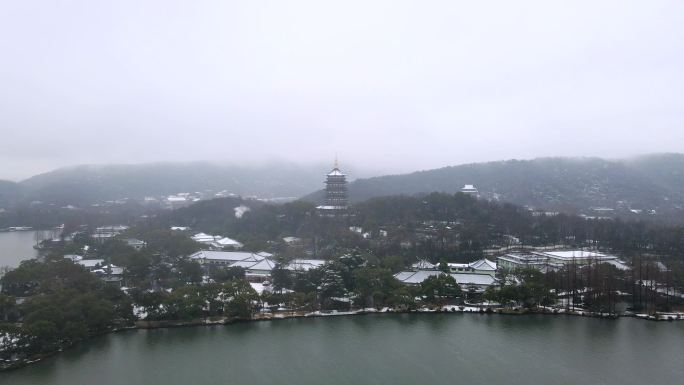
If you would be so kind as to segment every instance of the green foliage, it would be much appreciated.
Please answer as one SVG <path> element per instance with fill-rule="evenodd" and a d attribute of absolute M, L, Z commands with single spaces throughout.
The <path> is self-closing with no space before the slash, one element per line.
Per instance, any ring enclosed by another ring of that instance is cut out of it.
<path fill-rule="evenodd" d="M 224 282 L 233 280 L 238 279 L 243 279 L 245 276 L 245 269 L 241 267 L 231 267 L 213 266 L 209 266 L 209 277 L 216 282 Z"/>
<path fill-rule="evenodd" d="M 547 283 L 544 274 L 538 270 L 533 268 L 526 268 L 515 271 L 515 274 L 522 283 L 518 288 L 519 297 L 518 300 L 528 307 L 550 304 L 553 296 L 550 292 L 550 287 Z"/>
<path fill-rule="evenodd" d="M 25 330 L 14 324 L 0 322 L 0 359 L 10 360 L 14 354 L 18 355 L 23 353 L 23 352 L 29 344 L 28 337 L 25 333 Z"/>
<path fill-rule="evenodd" d="M 187 283 L 198 283 L 202 281 L 202 277 L 203 273 L 201 265 L 198 262 L 189 260 L 183 260 L 178 264 L 179 276 L 181 281 Z"/>
<path fill-rule="evenodd" d="M 167 314 L 164 304 L 165 299 L 170 295 L 164 291 L 155 291 L 153 292 L 137 290 L 131 290 L 131 296 L 137 305 L 143 308 L 147 320 L 161 320 L 166 318 Z"/>
<path fill-rule="evenodd" d="M 201 317 L 204 313 L 205 299 L 206 297 L 204 288 L 192 285 L 188 285 L 177 288 L 168 295 L 163 302 L 163 305 L 166 310 L 165 314 L 165 318 L 177 320 L 187 320 Z"/>
<path fill-rule="evenodd" d="M 339 272 L 344 284 L 346 291 L 352 291 L 356 285 L 354 281 L 356 271 L 366 264 L 366 259 L 358 250 L 351 253 L 341 256 L 334 264 L 335 267 Z"/>
<path fill-rule="evenodd" d="M 60 347 L 59 331 L 57 326 L 54 322 L 46 320 L 38 320 L 38 321 L 22 326 L 22 332 L 27 334 L 30 340 L 28 352 L 32 353 L 41 353 L 50 352 L 56 350 Z"/>
<path fill-rule="evenodd" d="M 339 264 L 335 263 L 327 263 L 322 269 L 322 276 L 320 288 L 321 288 L 321 295 L 322 299 L 329 299 L 335 297 L 343 297 L 347 292 L 344 281 L 342 277 L 342 271 L 343 267 Z"/>
<path fill-rule="evenodd" d="M 486 290 L 483 296 L 487 301 L 498 302 L 507 306 L 515 304 L 524 306 L 529 308 L 544 305 L 549 305 L 555 302 L 555 294 L 551 291 L 551 287 L 547 280 L 547 276 L 538 270 L 533 268 L 523 268 L 514 270 L 506 273 L 506 278 L 500 282 L 504 283 L 499 287 L 492 286 Z"/>
<path fill-rule="evenodd" d="M 53 293 L 62 290 L 74 290 L 78 292 L 94 291 L 102 285 L 101 281 L 82 267 L 68 260 L 60 259 L 48 259 L 45 263 L 34 259 L 22 261 L 19 267 L 6 273 L 0 280 L 2 284 L 2 292 L 11 295 L 24 297 L 44 293 Z"/>
<path fill-rule="evenodd" d="M 105 331 L 112 327 L 117 319 L 117 310 L 114 303 L 106 299 L 101 298 L 96 292 L 84 293 L 69 290 L 29 298 L 21 307 L 23 318 L 23 326 L 27 334 L 35 338 L 31 341 L 38 346 L 38 351 L 54 348 L 55 344 L 71 344 L 94 334 Z"/>
<path fill-rule="evenodd" d="M 124 260 L 118 259 L 113 259 L 114 264 L 124 268 L 125 276 L 128 280 L 134 284 L 139 283 L 147 279 L 150 273 L 153 262 L 151 257 L 143 253 L 134 253 Z"/>
<path fill-rule="evenodd" d="M 283 264 L 277 264 L 275 268 L 271 272 L 271 279 L 273 287 L 276 291 L 281 291 L 285 288 L 291 288 L 293 284 L 292 272 L 284 268 Z"/>
<path fill-rule="evenodd" d="M 297 271 L 293 272 L 292 277 L 293 284 L 292 285 L 292 289 L 297 292 L 304 293 L 315 293 L 318 287 L 321 285 L 324 274 L 324 270 L 319 268 L 317 269 L 311 269 L 307 271 Z"/>
<path fill-rule="evenodd" d="M 399 299 L 395 293 L 403 285 L 395 279 L 390 270 L 381 268 L 371 267 L 363 267 L 355 271 L 355 291 L 361 300 L 362 307 L 370 307 L 390 305 Z"/>
<path fill-rule="evenodd" d="M 417 308 L 417 304 L 415 298 L 419 295 L 420 287 L 411 287 L 404 285 L 402 285 L 392 290 L 386 304 L 387 306 L 394 307 L 405 310 L 414 310 Z"/>
<path fill-rule="evenodd" d="M 98 257 L 103 258 L 115 258 L 119 257 L 124 258 L 129 255 L 135 253 L 135 249 L 127 245 L 123 240 L 114 238 L 116 239 L 111 239 L 104 242 L 97 248 Z M 118 261 L 112 260 L 113 263 L 117 263 Z"/>
<path fill-rule="evenodd" d="M 394 273 L 401 271 L 404 267 L 405 263 L 403 257 L 396 255 L 389 255 L 383 257 L 380 262 L 382 267 L 386 268 L 390 270 Z"/>
<path fill-rule="evenodd" d="M 238 279 L 227 282 L 202 285 L 186 285 L 178 288 L 169 293 L 164 291 L 160 292 L 153 292 L 139 291 L 131 293 L 138 306 L 142 307 L 147 315 L 146 320 L 190 320 L 210 316 L 224 315 L 230 317 L 244 319 L 249 319 L 255 310 L 259 298 L 248 282 L 242 279 Z"/>
<path fill-rule="evenodd" d="M 13 321 L 17 316 L 17 310 L 16 299 L 12 296 L 0 293 L 0 323 L 5 322 Z"/>
<path fill-rule="evenodd" d="M 174 259 L 189 255 L 201 249 L 201 245 L 190 238 L 184 233 L 176 231 L 172 231 L 167 228 L 161 229 L 153 226 L 149 227 L 142 226 L 134 228 L 129 231 L 129 235 L 142 240 L 146 242 L 146 251 L 153 255 L 160 255 Z"/>
<path fill-rule="evenodd" d="M 438 268 L 441 272 L 449 274 L 450 269 L 446 261 L 442 260 L 441 260 L 438 265 Z"/>
<path fill-rule="evenodd" d="M 438 304 L 442 304 L 445 299 L 457 297 L 461 295 L 461 291 L 460 287 L 454 278 L 447 274 L 441 274 L 435 275 L 429 277 L 420 284 L 421 293 L 428 302 Z"/>
<path fill-rule="evenodd" d="M 250 319 L 256 310 L 257 309 L 256 304 L 258 300 L 258 295 L 251 287 L 247 281 L 241 280 L 237 280 L 232 282 L 229 289 L 231 294 L 230 299 L 227 303 L 224 313 L 229 316 L 240 319 Z"/>
<path fill-rule="evenodd" d="M 60 258 L 40 262 L 36 260 L 25 261 L 16 269 L 9 272 L 2 278 L 3 292 L 14 295 L 28 297 L 21 305 L 16 306 L 12 297 L 6 294 L 0 295 L 0 315 L 8 318 L 14 314 L 22 317 L 22 333 L 28 336 L 27 353 L 39 353 L 48 352 L 110 329 L 116 325 L 129 323 L 132 319 L 130 299 L 118 289 L 107 286 L 93 275 L 71 261 Z"/>

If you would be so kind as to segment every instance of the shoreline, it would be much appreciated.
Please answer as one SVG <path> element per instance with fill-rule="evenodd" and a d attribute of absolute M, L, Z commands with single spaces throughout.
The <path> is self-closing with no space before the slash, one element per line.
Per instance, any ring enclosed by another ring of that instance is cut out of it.
<path fill-rule="evenodd" d="M 684 321 L 684 313 L 668 313 L 653 315 L 633 313 L 619 315 L 615 314 L 597 313 L 581 311 L 565 311 L 565 309 L 556 309 L 544 308 L 532 309 L 480 308 L 468 306 L 447 305 L 437 309 L 423 308 L 409 311 L 384 308 L 380 310 L 368 308 L 349 311 L 313 312 L 258 313 L 250 319 L 246 319 L 223 317 L 209 317 L 205 319 L 184 320 L 136 321 L 130 326 L 116 328 L 89 337 L 72 345 L 61 348 L 53 352 L 46 353 L 24 360 L 15 362 L 7 366 L 0 367 L 0 372 L 14 370 L 45 360 L 77 345 L 97 337 L 134 330 L 146 330 L 180 328 L 207 326 L 225 326 L 233 324 L 306 318 L 319 318 L 369 315 L 374 314 L 466 314 L 518 316 L 527 315 L 542 315 L 584 317 L 617 320 L 621 318 L 633 318 L 643 320 L 660 322 L 665 321 Z"/>

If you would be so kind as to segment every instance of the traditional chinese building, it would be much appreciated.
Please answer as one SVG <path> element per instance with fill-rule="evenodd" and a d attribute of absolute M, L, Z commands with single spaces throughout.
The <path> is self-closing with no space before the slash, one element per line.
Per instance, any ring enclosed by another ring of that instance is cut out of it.
<path fill-rule="evenodd" d="M 461 193 L 472 196 L 477 197 L 479 193 L 477 189 L 474 185 L 470 184 L 466 184 L 460 191 Z"/>
<path fill-rule="evenodd" d="M 348 204 L 346 175 L 339 168 L 337 160 L 335 160 L 334 168 L 326 175 L 325 201 L 324 205 L 318 206 L 317 209 L 321 215 L 330 216 L 346 215 Z"/>

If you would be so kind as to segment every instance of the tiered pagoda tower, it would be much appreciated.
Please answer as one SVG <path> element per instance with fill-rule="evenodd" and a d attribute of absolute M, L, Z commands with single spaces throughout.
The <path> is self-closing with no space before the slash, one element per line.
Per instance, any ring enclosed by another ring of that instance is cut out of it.
<path fill-rule="evenodd" d="M 343 173 L 339 168 L 337 158 L 335 161 L 334 168 L 327 174 L 325 183 L 326 185 L 325 191 L 326 195 L 325 204 L 317 207 L 321 215 L 330 216 L 336 216 L 346 214 L 348 205 L 347 186 L 346 174 Z"/>

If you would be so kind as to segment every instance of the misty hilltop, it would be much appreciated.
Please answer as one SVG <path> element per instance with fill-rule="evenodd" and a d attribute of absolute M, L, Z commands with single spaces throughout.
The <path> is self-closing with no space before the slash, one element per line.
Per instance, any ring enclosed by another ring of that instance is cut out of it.
<path fill-rule="evenodd" d="M 404 174 L 362 178 L 370 174 L 359 170 L 343 168 L 353 181 L 349 185 L 349 196 L 352 203 L 379 196 L 408 195 L 435 192 L 456 193 L 466 184 L 474 184 L 482 199 L 509 202 L 541 210 L 600 216 L 622 214 L 635 218 L 658 218 L 672 221 L 681 216 L 684 203 L 684 154 L 657 154 L 628 159 L 612 160 L 597 158 L 543 158 L 467 164 Z M 75 206 L 127 198 L 137 200 L 183 193 L 199 193 L 203 200 L 220 193 L 267 199 L 305 197 L 301 199 L 316 202 L 321 201 L 324 176 L 330 165 L 303 166 L 285 163 L 275 163 L 256 166 L 243 166 L 202 162 L 188 163 L 162 163 L 131 165 L 80 166 L 59 169 L 32 177 L 19 183 L 0 181 L 0 207 L 5 209 L 34 201 Z"/>
<path fill-rule="evenodd" d="M 208 192 L 210 195 L 221 192 L 244 196 L 255 196 L 261 198 L 297 198 L 320 187 L 327 167 L 323 165 L 302 166 L 286 163 L 272 163 L 255 166 L 234 165 L 205 162 L 179 163 L 161 163 L 130 165 L 104 165 L 100 166 L 84 165 L 59 169 L 32 177 L 18 183 L 0 180 L 0 207 L 34 201 L 39 201 L 67 205 L 79 205 L 118 199 L 143 199 L 149 196 L 162 196 L 180 193 Z"/>
<path fill-rule="evenodd" d="M 402 194 L 409 195 L 432 192 L 456 193 L 467 184 L 475 185 L 481 198 L 509 202 L 541 210 L 566 212 L 600 216 L 621 212 L 640 217 L 652 215 L 674 219 L 683 213 L 684 199 L 684 154 L 658 154 L 627 159 L 609 160 L 598 158 L 539 158 L 531 160 L 513 160 L 461 165 L 397 175 L 390 175 L 357 180 L 349 184 L 349 197 L 352 202 L 359 202 L 374 197 Z M 321 190 L 303 199 L 319 202 L 324 197 Z"/>

